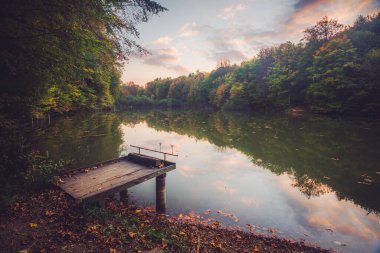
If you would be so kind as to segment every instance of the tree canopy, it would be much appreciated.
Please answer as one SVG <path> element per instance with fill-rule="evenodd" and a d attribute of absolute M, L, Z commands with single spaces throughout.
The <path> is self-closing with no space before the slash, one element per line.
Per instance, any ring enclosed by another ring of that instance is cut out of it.
<path fill-rule="evenodd" d="M 86 108 L 97 109 L 111 107 L 119 94 L 120 74 L 121 62 L 133 53 L 142 54 L 148 52 L 135 41 L 139 34 L 135 24 L 147 21 L 150 16 L 166 10 L 166 9 L 152 0 L 80 0 L 53 0 L 4 0 L 0 9 L 0 78 L 1 87 L 0 94 L 1 101 L 0 110 L 21 110 L 37 116 L 51 112 L 64 112 Z"/>

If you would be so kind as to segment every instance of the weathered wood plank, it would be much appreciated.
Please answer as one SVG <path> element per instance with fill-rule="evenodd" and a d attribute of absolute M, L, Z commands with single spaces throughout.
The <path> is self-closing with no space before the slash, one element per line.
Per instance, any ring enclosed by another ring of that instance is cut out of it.
<path fill-rule="evenodd" d="M 106 197 L 107 195 L 116 193 L 126 188 L 129 188 L 136 185 L 146 181 L 150 179 L 166 173 L 176 168 L 175 164 L 156 170 L 148 169 L 145 171 L 147 172 L 137 177 L 125 177 L 125 181 L 120 181 L 107 188 L 102 188 L 102 189 L 98 191 L 90 192 L 78 198 L 78 199 L 83 200 L 94 199 L 98 199 Z"/>
<path fill-rule="evenodd" d="M 85 173 L 81 173 L 75 176 L 65 178 L 63 186 L 66 188 L 70 188 L 77 187 L 79 182 L 85 187 L 97 183 L 109 180 L 116 176 L 118 176 L 138 170 L 144 168 L 143 166 L 125 161 L 123 161 L 116 164 L 109 165 L 93 170 L 88 171 L 90 172 Z"/>
<path fill-rule="evenodd" d="M 139 154 L 133 153 L 128 155 L 128 159 L 133 162 L 147 166 L 151 166 L 158 167 L 161 165 L 161 160 L 157 158 L 147 156 Z"/>
<path fill-rule="evenodd" d="M 149 166 L 139 164 L 139 161 L 131 161 L 130 156 L 119 159 L 115 159 L 113 163 L 112 160 L 100 164 L 92 165 L 92 167 L 98 167 L 95 169 L 91 169 L 87 172 L 65 177 L 63 179 L 64 183 L 60 187 L 77 200 L 99 199 L 126 189 L 172 170 L 175 169 L 175 164 L 166 161 L 162 161 L 166 167 L 162 168 L 152 168 Z"/>
<path fill-rule="evenodd" d="M 79 184 L 78 187 L 75 191 L 71 191 L 75 196 L 80 198 L 83 195 L 89 192 L 101 191 L 103 189 L 107 189 L 120 182 L 126 181 L 129 178 L 137 176 L 142 176 L 150 172 L 142 166 L 138 169 L 136 169 L 132 171 L 128 171 L 128 169 L 127 168 L 125 173 L 121 173 L 117 176 L 115 176 L 109 179 L 100 181 L 98 179 L 97 183 L 87 185 L 86 187 L 81 187 Z"/>

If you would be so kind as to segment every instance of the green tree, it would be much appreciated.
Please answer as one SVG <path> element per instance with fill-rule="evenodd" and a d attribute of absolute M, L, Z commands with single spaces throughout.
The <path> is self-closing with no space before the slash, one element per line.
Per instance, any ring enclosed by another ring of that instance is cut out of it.
<path fill-rule="evenodd" d="M 147 21 L 149 16 L 167 10 L 152 0 L 111 0 L 107 1 L 95 0 L 85 0 L 81 1 L 69 0 L 58 0 L 54 1 L 44 0 L 4 0 L 0 10 L 0 37 L 2 42 L 0 46 L 0 82 L 2 87 L 0 92 L 3 97 L 19 97 L 30 105 L 23 109 L 38 116 L 46 112 L 64 112 L 77 109 L 111 107 L 118 89 L 120 62 L 128 57 L 132 52 L 147 53 L 144 49 L 133 40 L 140 35 L 135 27 L 137 23 Z M 75 95 L 70 94 L 73 90 Z"/>
<path fill-rule="evenodd" d="M 350 109 L 350 101 L 355 94 L 358 88 L 358 83 L 355 77 L 359 67 L 357 63 L 357 57 L 356 50 L 347 36 L 336 38 L 320 48 L 314 56 L 313 65 L 309 70 L 311 77 L 313 81 L 308 90 L 311 97 L 311 104 L 314 110 L 325 112 L 344 112 Z"/>
<path fill-rule="evenodd" d="M 295 45 L 290 42 L 285 43 L 276 48 L 273 55 L 274 61 L 273 65 L 269 69 L 268 76 L 266 77 L 270 94 L 275 105 L 283 107 L 290 106 L 302 100 L 303 91 L 303 82 L 304 81 L 300 80 L 299 74 L 301 70 L 299 65 L 301 58 L 301 53 L 302 47 L 299 45 Z"/>

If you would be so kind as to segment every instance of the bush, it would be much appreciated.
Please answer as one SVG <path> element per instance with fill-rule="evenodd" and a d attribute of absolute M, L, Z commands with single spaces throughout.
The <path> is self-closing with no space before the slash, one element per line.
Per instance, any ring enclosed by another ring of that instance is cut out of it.
<path fill-rule="evenodd" d="M 159 100 L 156 104 L 157 106 L 162 107 L 178 108 L 183 106 L 183 104 L 180 100 L 176 99 L 168 98 L 169 99 L 165 99 Z"/>
<path fill-rule="evenodd" d="M 117 100 L 117 106 L 120 107 L 124 108 L 129 107 L 149 107 L 153 106 L 154 103 L 152 99 L 148 97 L 144 96 L 137 96 L 126 95 L 122 96 Z"/>
<path fill-rule="evenodd" d="M 27 155 L 26 154 L 27 165 L 28 163 L 26 170 L 24 174 L 24 178 L 26 181 L 26 183 L 38 188 L 46 186 L 54 182 L 56 173 L 63 169 L 66 164 L 63 160 L 60 160 L 56 163 L 44 156 L 41 156 L 38 151 L 34 151 Z"/>

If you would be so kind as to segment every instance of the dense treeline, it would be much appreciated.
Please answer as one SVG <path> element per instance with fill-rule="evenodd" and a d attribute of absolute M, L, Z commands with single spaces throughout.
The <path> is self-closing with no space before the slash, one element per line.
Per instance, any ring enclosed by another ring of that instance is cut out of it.
<path fill-rule="evenodd" d="M 237 110 L 248 109 L 252 110 L 263 109 L 284 109 L 294 107 L 304 107 L 316 112 L 331 113 L 362 114 L 377 114 L 380 110 L 380 81 L 378 75 L 380 71 L 380 13 L 366 17 L 360 16 L 352 26 L 346 27 L 325 17 L 312 27 L 304 31 L 304 37 L 299 44 L 287 42 L 278 46 L 261 50 L 256 57 L 239 65 L 224 64 L 210 73 L 198 72 L 176 78 L 156 79 L 146 84 L 143 89 L 135 85 L 124 86 L 124 95 L 119 99 L 119 104 L 123 106 L 162 105 L 170 106 L 187 105 L 203 106 L 208 105 L 218 108 Z"/>
<path fill-rule="evenodd" d="M 150 15 L 156 14 L 167 9 L 150 0 L 83 0 L 79 1 L 73 0 L 6 0 L 1 2 L 0 15 L 0 102 L 0 112 L 21 112 L 31 114 L 38 117 L 48 113 L 55 112 L 61 113 L 81 109 L 99 109 L 111 107 L 120 94 L 120 66 L 122 61 L 132 53 L 146 53 L 145 49 L 138 45 L 134 40 L 139 34 L 135 27 L 137 23 L 146 21 Z"/>

